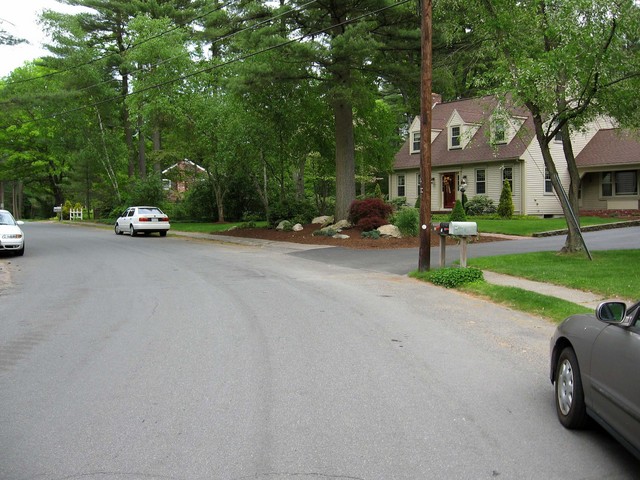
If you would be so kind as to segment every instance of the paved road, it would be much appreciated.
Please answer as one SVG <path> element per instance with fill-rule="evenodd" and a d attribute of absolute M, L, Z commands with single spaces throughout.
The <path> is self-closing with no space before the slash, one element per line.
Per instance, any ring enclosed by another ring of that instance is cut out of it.
<path fill-rule="evenodd" d="M 360 269 L 404 275 L 418 268 L 418 249 L 376 250 L 361 251 L 337 247 L 329 249 L 318 249 L 303 251 L 296 254 L 307 259 Z M 540 251 L 559 251 L 564 244 L 565 236 L 555 236 L 473 244 L 468 245 L 468 258 Z M 640 227 L 625 228 L 584 233 L 584 236 L 588 249 L 593 252 L 600 250 L 623 249 L 640 249 Z M 460 259 L 460 252 L 458 246 L 447 246 L 446 266 Z M 439 248 L 431 248 L 431 264 L 433 268 L 439 267 Z"/>
<path fill-rule="evenodd" d="M 600 429 L 570 433 L 556 421 L 547 369 L 548 341 L 553 327 L 544 321 L 399 275 L 352 268 L 305 258 L 316 250 L 302 251 L 294 246 L 251 247 L 219 244 L 195 239 L 117 236 L 108 230 L 49 224 L 26 224 L 29 243 L 24 258 L 0 258 L 0 265 L 10 274 L 10 285 L 0 290 L 0 478 L 4 480 L 178 480 L 403 479 L 636 479 L 640 464 Z"/>

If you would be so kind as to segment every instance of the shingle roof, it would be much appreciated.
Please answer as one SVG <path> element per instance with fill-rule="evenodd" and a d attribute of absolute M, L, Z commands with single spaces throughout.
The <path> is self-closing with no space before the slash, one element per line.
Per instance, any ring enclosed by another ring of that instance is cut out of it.
<path fill-rule="evenodd" d="M 579 168 L 590 167 L 597 167 L 619 165 L 640 164 L 640 138 L 634 136 L 629 132 L 622 129 L 614 128 L 599 130 L 583 149 L 576 157 L 576 163 Z"/>
<path fill-rule="evenodd" d="M 490 135 L 490 126 L 488 120 L 499 104 L 496 96 L 488 96 L 472 99 L 468 99 L 436 104 L 432 109 L 432 130 L 443 130 L 432 143 L 432 166 L 436 167 L 441 166 L 493 162 L 520 158 L 534 137 L 534 126 L 530 115 L 526 109 L 517 108 L 512 105 L 507 106 L 508 110 L 512 116 L 522 117 L 525 121 L 513 139 L 506 145 L 491 145 L 489 141 Z M 465 123 L 481 125 L 464 149 L 448 150 L 448 134 L 446 124 L 456 110 Z M 410 139 L 407 139 L 400 150 L 395 156 L 394 169 L 398 170 L 419 168 L 420 162 L 420 153 L 410 153 L 409 146 Z"/>

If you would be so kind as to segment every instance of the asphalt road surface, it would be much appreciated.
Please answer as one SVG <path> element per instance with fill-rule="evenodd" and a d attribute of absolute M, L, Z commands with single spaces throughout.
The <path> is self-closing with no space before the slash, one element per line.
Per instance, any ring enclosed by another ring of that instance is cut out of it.
<path fill-rule="evenodd" d="M 111 230 L 42 223 L 25 225 L 28 243 L 25 257 L 0 257 L 0 480 L 109 480 L 472 479 L 638 479 L 640 463 L 600 429 L 568 432 L 556 420 L 548 372 L 548 343 L 553 327 L 545 321 L 388 272 L 346 266 L 304 256 L 331 252 L 292 246 L 250 247 L 175 237 L 116 236 Z"/>

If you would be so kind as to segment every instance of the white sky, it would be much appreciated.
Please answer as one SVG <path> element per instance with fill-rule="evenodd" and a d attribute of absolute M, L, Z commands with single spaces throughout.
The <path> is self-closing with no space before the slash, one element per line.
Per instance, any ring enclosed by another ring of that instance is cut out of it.
<path fill-rule="evenodd" d="M 3 29 L 17 37 L 26 39 L 31 43 L 12 46 L 0 45 L 0 78 L 8 75 L 12 70 L 23 65 L 25 61 L 33 60 L 48 53 L 40 46 L 48 40 L 37 23 L 37 15 L 45 9 L 49 9 L 67 13 L 72 13 L 80 10 L 76 7 L 72 7 L 58 3 L 56 0 L 0 0 L 0 22 Z"/>

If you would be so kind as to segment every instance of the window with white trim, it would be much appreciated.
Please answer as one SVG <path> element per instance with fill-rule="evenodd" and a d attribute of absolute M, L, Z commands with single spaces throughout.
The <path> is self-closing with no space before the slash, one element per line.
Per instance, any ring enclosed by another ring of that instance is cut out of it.
<path fill-rule="evenodd" d="M 475 172 L 475 181 L 476 185 L 475 186 L 476 194 L 480 195 L 481 194 L 486 194 L 486 169 L 477 169 Z"/>
<path fill-rule="evenodd" d="M 397 180 L 398 178 L 397 192 L 397 196 L 400 197 L 405 197 L 405 175 L 398 175 Z"/>
<path fill-rule="evenodd" d="M 493 129 L 493 139 L 494 143 L 498 144 L 502 144 L 507 143 L 506 130 L 506 123 L 504 119 L 499 119 L 494 122 Z"/>
<path fill-rule="evenodd" d="M 416 183 L 417 185 L 417 189 L 418 195 L 421 195 L 422 193 L 421 177 L 421 173 L 418 173 L 417 175 L 417 179 Z"/>
<path fill-rule="evenodd" d="M 513 192 L 513 168 L 511 167 L 504 167 L 502 170 L 502 184 L 504 185 L 505 180 L 509 182 L 510 187 L 512 194 Z"/>
<path fill-rule="evenodd" d="M 420 150 L 421 136 L 420 132 L 415 132 L 413 133 L 412 134 L 412 152 L 419 152 Z"/>
<path fill-rule="evenodd" d="M 461 148 L 461 127 L 459 126 L 453 126 L 451 127 L 450 128 L 450 149 L 457 149 Z"/>
<path fill-rule="evenodd" d="M 551 180 L 551 176 L 549 171 L 545 166 L 544 190 L 545 193 L 553 193 L 553 186 Z"/>

